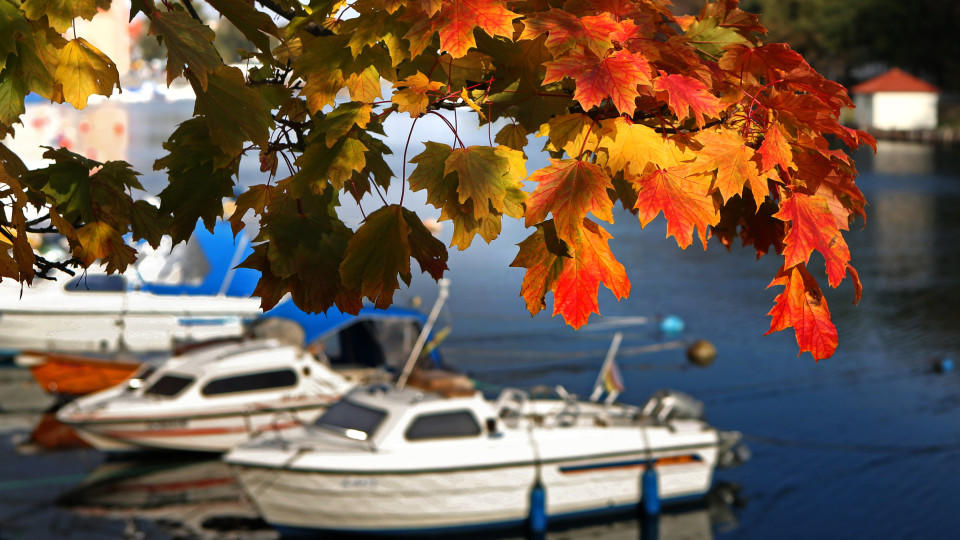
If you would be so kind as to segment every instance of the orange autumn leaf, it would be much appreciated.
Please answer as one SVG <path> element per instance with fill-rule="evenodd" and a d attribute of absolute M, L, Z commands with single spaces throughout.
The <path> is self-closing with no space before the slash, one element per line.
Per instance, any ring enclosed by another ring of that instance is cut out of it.
<path fill-rule="evenodd" d="M 527 210 L 525 216 L 525 222 L 528 227 L 544 220 L 549 212 L 553 214 L 558 236 L 564 241 L 571 242 L 577 237 L 577 232 L 588 212 L 602 220 L 613 223 L 612 211 L 613 203 L 606 191 L 613 188 L 610 178 L 600 166 L 585 161 L 575 160 L 552 160 L 550 165 L 533 173 L 528 180 L 539 184 L 526 200 Z"/>
<path fill-rule="evenodd" d="M 565 76 L 576 81 L 574 97 L 586 111 L 598 105 L 605 99 L 609 98 L 621 114 L 633 115 L 636 110 L 635 98 L 639 97 L 638 85 L 650 85 L 650 65 L 643 56 L 626 50 L 620 50 L 603 57 L 588 52 L 578 51 L 545 63 L 546 71 L 543 84 L 561 81 Z"/>
<path fill-rule="evenodd" d="M 662 211 L 667 221 L 667 236 L 673 236 L 681 248 L 686 249 L 691 244 L 695 228 L 699 230 L 699 237 L 705 249 L 707 240 L 707 227 L 719 223 L 720 215 L 709 192 L 712 177 L 702 174 L 694 174 L 687 176 L 688 170 L 683 165 L 665 169 L 656 169 L 640 177 L 631 179 L 638 191 L 636 207 L 642 227 L 646 226 Z"/>
<path fill-rule="evenodd" d="M 716 187 L 724 201 L 742 193 L 745 184 L 749 187 L 756 200 L 762 201 L 769 191 L 766 179 L 761 177 L 754 159 L 755 153 L 754 149 L 749 147 L 737 130 L 722 129 L 720 130 L 707 130 L 699 134 L 697 140 L 704 145 L 690 168 L 692 172 L 717 172 Z"/>
<path fill-rule="evenodd" d="M 446 0 L 443 4 L 438 16 L 434 17 L 435 29 L 439 34 L 441 49 L 446 51 L 456 59 L 466 55 L 469 49 L 477 45 L 473 33 L 475 28 L 480 28 L 492 36 L 511 37 L 514 29 L 512 21 L 520 15 L 505 8 L 504 0 Z"/>
<path fill-rule="evenodd" d="M 790 169 L 797 169 L 797 166 L 793 159 L 792 150 L 781 129 L 777 124 L 771 123 L 765 132 L 763 141 L 758 150 L 761 162 L 760 163 L 761 174 L 767 175 L 778 164 L 785 173 Z M 777 177 L 775 171 L 772 177 Z"/>
<path fill-rule="evenodd" d="M 578 46 L 582 46 L 597 55 L 602 55 L 613 46 L 611 38 L 621 31 L 620 24 L 608 13 L 579 17 L 571 13 L 553 8 L 548 11 L 523 19 L 524 29 L 519 39 L 534 39 L 543 34 L 547 34 L 545 45 L 554 55 L 560 55 Z"/>
<path fill-rule="evenodd" d="M 786 288 L 775 298 L 774 307 L 767 313 L 772 317 L 770 329 L 765 335 L 792 327 L 794 328 L 796 339 L 800 349 L 799 355 L 808 350 L 816 360 L 828 358 L 833 355 L 839 342 L 836 328 L 832 321 L 827 303 L 818 284 L 806 269 L 805 265 L 801 264 L 780 273 L 767 287 L 782 286 Z"/>
<path fill-rule="evenodd" d="M 540 311 L 544 304 L 544 296 L 549 292 L 554 292 L 554 304 L 553 315 L 561 315 L 569 326 L 578 328 L 587 323 L 591 314 L 599 313 L 597 298 L 601 282 L 620 300 L 630 294 L 630 283 L 622 264 L 615 259 L 608 245 L 611 235 L 601 227 L 585 218 L 574 239 L 568 243 L 559 242 L 552 221 L 543 222 L 532 235 L 519 244 L 520 251 L 510 266 L 527 268 L 521 292 L 532 315 Z M 562 254 L 554 253 L 560 249 L 564 250 Z"/>
<path fill-rule="evenodd" d="M 701 129 L 704 125 L 704 116 L 715 116 L 724 109 L 718 98 L 712 94 L 709 90 L 701 81 L 684 75 L 670 74 L 660 71 L 659 76 L 652 82 L 658 98 L 666 100 L 670 108 L 681 122 L 692 115 Z"/>
<path fill-rule="evenodd" d="M 773 216 L 790 224 L 785 240 L 784 259 L 785 268 L 807 263 L 813 250 L 819 251 L 825 259 L 829 284 L 833 287 L 837 287 L 845 276 L 850 258 L 850 252 L 839 228 L 838 223 L 826 199 L 818 195 L 808 195 L 798 192 L 794 192 L 780 203 L 780 211 Z"/>

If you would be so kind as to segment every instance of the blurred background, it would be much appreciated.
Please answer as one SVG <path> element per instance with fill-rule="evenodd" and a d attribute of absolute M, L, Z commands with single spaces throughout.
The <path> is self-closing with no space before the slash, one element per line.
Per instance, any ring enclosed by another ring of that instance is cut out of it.
<path fill-rule="evenodd" d="M 807 355 L 796 357 L 796 344 L 790 331 L 764 336 L 775 291 L 764 289 L 780 265 L 773 256 L 756 261 L 751 249 L 726 251 L 717 244 L 680 251 L 666 233 L 662 217 L 643 230 L 633 215 L 620 211 L 611 230 L 613 251 L 626 267 L 634 289 L 622 303 L 601 289 L 601 316 L 581 331 L 570 330 L 546 311 L 531 319 L 519 295 L 522 270 L 508 267 L 527 232 L 519 221 L 505 221 L 502 236 L 489 245 L 478 242 L 466 252 L 450 251 L 452 295 L 442 321 L 453 329 L 441 348 L 446 360 L 489 386 L 563 385 L 573 393 L 588 394 L 614 331 L 624 331 L 625 341 L 617 360 L 627 387 L 620 400 L 639 404 L 658 388 L 676 388 L 703 400 L 711 424 L 743 432 L 754 457 L 742 466 L 718 472 L 715 491 L 705 504 L 666 514 L 655 531 L 634 516 L 551 531 L 552 538 L 795 538 L 954 537 L 960 521 L 954 502 L 960 497 L 960 373 L 942 367 L 960 354 L 960 164 L 955 135 L 960 126 L 960 42 L 956 38 L 960 4 L 939 0 L 744 0 L 742 8 L 758 12 L 772 42 L 787 41 L 825 75 L 852 88 L 901 69 L 905 75 L 873 82 L 861 99 L 887 93 L 918 100 L 902 129 L 893 124 L 875 129 L 882 136 L 877 153 L 857 151 L 858 183 L 868 199 L 867 217 L 846 235 L 865 287 L 862 304 L 853 307 L 850 283 L 825 291 L 841 340 L 835 357 L 816 363 Z M 90 449 L 49 450 L 30 443 L 32 433 L 51 401 L 22 370 L 0 365 L 0 538 L 274 538 L 219 461 L 158 458 L 117 464 Z M 99 159 L 127 159 L 141 174 L 147 197 L 163 189 L 164 177 L 152 171 L 152 162 L 163 154 L 160 144 L 192 111 L 192 94 L 184 86 L 165 87 L 155 41 L 138 18 L 128 25 L 121 5 L 119 19 L 127 33 L 92 33 L 91 41 L 115 56 L 111 46 L 130 51 L 123 99 L 93 104 L 83 112 L 39 102 L 30 104 L 13 146 L 39 163 L 39 144 L 60 144 Z M 696 339 L 706 339 L 717 347 L 717 360 L 707 367 L 692 365 L 683 352 Z M 437 292 L 433 281 L 418 276 L 399 301 L 429 306 Z M 393 119 L 387 129 L 393 169 L 398 172 L 408 121 Z M 217 22 L 217 39 L 222 51 L 245 47 L 242 36 L 226 22 Z M 255 158 L 243 161 L 238 184 L 248 186 L 265 182 Z M 424 218 L 440 217 L 420 193 L 407 193 L 403 201 Z M 448 136 L 441 123 L 419 122 L 415 141 Z M 469 115 L 460 116 L 465 144 L 486 144 L 486 129 L 468 130 Z M 528 171 L 547 164 L 538 142 L 530 143 Z M 349 226 L 360 222 L 360 209 L 350 203 L 342 208 Z M 676 0 L 677 12 L 697 12 L 701 1 Z M 669 315 L 683 321 L 682 328 L 663 326 Z M 822 260 L 815 256 L 810 270 L 822 276 Z M 453 233 L 449 225 L 438 234 L 447 242 Z M 869 102 L 879 115 L 882 101 Z M 114 45 L 95 41 L 113 36 Z"/>

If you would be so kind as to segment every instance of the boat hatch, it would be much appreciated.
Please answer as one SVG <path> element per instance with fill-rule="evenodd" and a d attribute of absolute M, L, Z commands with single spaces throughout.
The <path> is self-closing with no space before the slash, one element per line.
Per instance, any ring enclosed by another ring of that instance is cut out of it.
<path fill-rule="evenodd" d="M 467 410 L 420 414 L 412 420 L 404 434 L 406 439 L 410 441 L 416 441 L 451 438 L 472 437 L 480 435 L 481 428 L 473 412 Z"/>
<path fill-rule="evenodd" d="M 387 415 L 386 411 L 359 405 L 348 400 L 341 400 L 328 408 L 315 422 L 316 426 L 335 432 L 355 440 L 369 440 L 383 421 Z"/>
<path fill-rule="evenodd" d="M 380 318 L 378 319 L 360 319 L 318 342 L 319 347 L 329 360 L 331 366 L 338 368 L 371 368 L 385 366 L 396 369 L 400 369 L 411 351 L 420 331 L 419 322 L 405 318 Z"/>
<path fill-rule="evenodd" d="M 166 374 L 161 377 L 144 391 L 144 395 L 158 396 L 163 397 L 174 397 L 182 392 L 194 382 L 194 378 L 190 377 L 170 374 Z"/>
<path fill-rule="evenodd" d="M 279 369 L 281 370 L 264 371 L 224 377 L 213 379 L 204 385 L 201 392 L 204 396 L 212 396 L 244 392 L 268 390 L 292 387 L 297 385 L 298 379 L 296 372 L 291 369 Z"/>

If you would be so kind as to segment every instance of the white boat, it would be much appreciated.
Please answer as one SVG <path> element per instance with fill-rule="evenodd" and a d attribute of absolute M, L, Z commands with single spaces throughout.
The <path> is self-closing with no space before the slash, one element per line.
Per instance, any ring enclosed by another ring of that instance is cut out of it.
<path fill-rule="evenodd" d="M 225 457 L 266 521 L 284 532 L 318 532 L 410 534 L 453 532 L 524 525 L 537 511 L 553 520 L 634 509 L 644 496 L 641 479 L 646 466 L 653 466 L 658 478 L 657 496 L 664 504 L 701 498 L 710 490 L 715 465 L 737 440 L 737 434 L 722 433 L 691 413 L 690 399 L 675 393 L 657 393 L 642 409 L 627 405 L 578 401 L 567 395 L 565 399 L 531 399 L 519 390 L 505 390 L 495 402 L 484 399 L 478 392 L 466 397 L 446 397 L 407 387 L 372 385 L 357 388 L 327 410 L 315 423 L 286 433 L 281 439 L 265 435 L 232 449 Z M 546 503 L 542 506 L 531 494 L 542 488 Z"/>
<path fill-rule="evenodd" d="M 236 273 L 234 269 L 248 245 L 246 241 L 235 243 L 229 224 L 218 224 L 214 235 L 199 225 L 189 243 L 152 251 L 148 246 L 142 247 L 141 260 L 123 275 L 99 273 L 92 269 L 75 277 L 59 274 L 56 281 L 36 280 L 34 286 L 26 287 L 12 280 L 0 281 L 0 353 L 14 354 L 26 350 L 43 352 L 108 353 L 126 351 L 139 354 L 169 352 L 175 342 L 195 342 L 243 334 L 245 325 L 261 314 L 259 299 L 250 298 L 247 290 L 242 296 L 229 289 Z"/>
<path fill-rule="evenodd" d="M 425 317 L 415 310 L 400 308 L 381 310 L 365 308 L 356 316 L 335 312 L 307 319 L 311 347 L 305 348 L 271 339 L 211 343 L 170 358 L 155 368 L 147 364 L 127 382 L 67 403 L 57 414 L 57 419 L 75 429 L 82 439 L 100 450 L 115 452 L 156 449 L 216 452 L 224 452 L 258 432 L 283 430 L 315 420 L 326 407 L 355 385 L 373 381 L 389 381 L 417 347 Z M 443 367 L 436 350 L 425 357 L 425 364 Z"/>
<path fill-rule="evenodd" d="M 312 421 L 332 402 L 354 385 L 312 354 L 296 346 L 285 346 L 274 340 L 259 340 L 204 348 L 170 359 L 154 371 L 145 366 L 148 374 L 133 378 L 128 382 L 68 403 L 57 414 L 57 419 L 75 429 L 80 437 L 93 446 L 104 451 L 118 452 L 151 449 L 223 452 L 257 432 L 287 429 L 299 423 Z"/>

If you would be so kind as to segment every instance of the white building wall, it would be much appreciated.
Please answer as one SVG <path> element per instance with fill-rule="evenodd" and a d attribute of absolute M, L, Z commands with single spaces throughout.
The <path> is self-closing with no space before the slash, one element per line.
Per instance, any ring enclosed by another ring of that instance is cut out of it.
<path fill-rule="evenodd" d="M 860 128 L 868 128 L 874 126 L 873 94 L 857 94 L 853 96 L 855 108 L 853 112 L 856 125 Z"/>
<path fill-rule="evenodd" d="M 903 130 L 936 128 L 937 124 L 937 111 L 938 95 L 934 93 L 922 92 L 878 92 L 873 95 L 873 118 L 872 127 L 883 129 L 899 129 Z"/>

